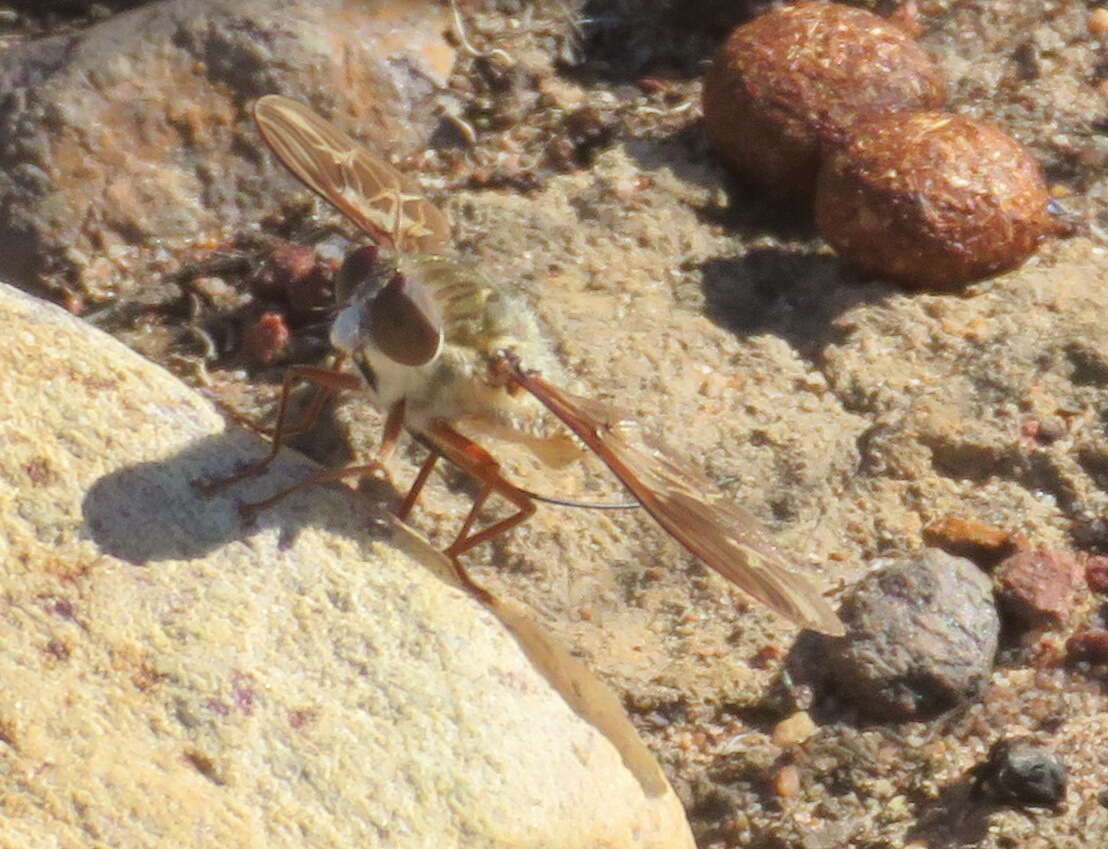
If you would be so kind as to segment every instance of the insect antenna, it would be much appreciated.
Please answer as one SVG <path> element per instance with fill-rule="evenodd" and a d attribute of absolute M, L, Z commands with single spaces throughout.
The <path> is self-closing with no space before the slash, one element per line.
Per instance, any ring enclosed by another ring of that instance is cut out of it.
<path fill-rule="evenodd" d="M 531 498 L 537 501 L 554 505 L 584 509 L 605 510 L 615 510 L 634 509 L 642 506 L 638 501 L 627 502 L 586 502 L 543 495 L 521 487 L 521 491 Z"/>

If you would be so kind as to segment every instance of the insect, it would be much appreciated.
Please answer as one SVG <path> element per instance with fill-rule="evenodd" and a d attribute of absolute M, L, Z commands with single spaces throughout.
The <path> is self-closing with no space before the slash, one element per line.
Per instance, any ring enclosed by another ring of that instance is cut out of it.
<path fill-rule="evenodd" d="M 406 519 L 437 460 L 442 456 L 478 481 L 480 488 L 455 540 L 444 551 L 464 584 L 486 599 L 488 594 L 471 580 L 458 559 L 461 554 L 525 521 L 535 510 L 536 495 L 506 479 L 495 459 L 468 436 L 484 434 L 521 443 L 547 465 L 560 466 L 582 456 L 582 444 L 597 454 L 658 523 L 697 557 L 749 594 L 799 625 L 831 634 L 844 633 L 839 619 L 807 578 L 797 572 L 751 517 L 704 477 L 676 459 L 632 420 L 599 403 L 562 390 L 542 376 L 561 372 L 533 315 L 509 287 L 491 285 L 475 268 L 442 256 L 450 237 L 446 218 L 397 171 L 301 103 L 272 94 L 258 100 L 254 112 L 261 134 L 281 162 L 301 181 L 341 211 L 376 243 L 353 250 L 335 276 L 338 311 L 329 336 L 336 353 L 332 368 L 292 367 L 285 376 L 270 453 L 259 462 L 209 488 L 213 490 L 263 470 L 276 456 L 283 436 L 309 428 L 329 393 L 350 389 L 364 393 L 387 416 L 377 459 L 370 464 L 320 472 L 295 487 L 244 508 L 250 513 L 269 506 L 298 487 L 379 470 L 405 429 L 431 451 L 396 514 Z M 299 426 L 286 424 L 290 388 L 303 378 L 322 386 Z M 475 531 L 482 506 L 494 493 L 508 500 L 516 512 Z M 348 359 L 357 374 L 340 370 Z"/>

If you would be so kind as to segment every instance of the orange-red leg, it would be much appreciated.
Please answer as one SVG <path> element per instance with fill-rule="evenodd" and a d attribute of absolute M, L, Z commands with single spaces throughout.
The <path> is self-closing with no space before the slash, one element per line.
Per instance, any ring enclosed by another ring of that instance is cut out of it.
<path fill-rule="evenodd" d="M 461 554 L 508 531 L 531 516 L 536 509 L 532 498 L 525 492 L 509 482 L 501 475 L 499 465 L 488 452 L 440 420 L 432 425 L 422 433 L 434 446 L 434 450 L 481 483 L 481 489 L 455 540 L 443 552 L 449 559 L 460 581 L 486 603 L 491 602 L 491 594 L 471 579 L 459 559 Z M 483 505 L 492 494 L 497 494 L 509 501 L 517 508 L 516 512 L 478 531 L 470 533 Z M 418 484 L 421 488 L 434 460 L 428 460 L 412 488 Z M 414 504 L 414 499 L 410 493 L 404 505 Z"/>
<path fill-rule="evenodd" d="M 232 484 L 261 473 L 273 462 L 279 452 L 284 439 L 289 436 L 306 431 L 314 425 L 327 399 L 340 389 L 355 389 L 360 387 L 360 381 L 356 377 L 327 369 L 305 366 L 294 366 L 287 370 L 284 379 L 269 453 L 259 461 L 249 464 L 228 477 L 200 484 L 199 488 L 204 495 L 212 495 Z M 285 426 L 292 386 L 300 379 L 310 380 L 319 387 L 302 420 L 294 426 Z M 340 358 L 335 364 L 336 369 L 341 362 Z"/>
<path fill-rule="evenodd" d="M 404 403 L 402 399 L 391 409 L 387 418 L 378 457 L 368 463 L 334 469 L 325 469 L 259 502 L 244 503 L 239 506 L 239 511 L 245 520 L 251 520 L 256 517 L 257 513 L 274 505 L 293 492 L 305 487 L 334 481 L 349 477 L 359 477 L 379 473 L 389 477 L 385 462 L 392 453 L 403 425 Z M 273 459 L 267 457 L 267 462 Z"/>
<path fill-rule="evenodd" d="M 537 509 L 530 494 L 512 484 L 501 475 L 499 465 L 489 453 L 442 421 L 437 421 L 420 434 L 431 450 L 397 511 L 397 517 L 403 521 L 409 516 L 439 457 L 444 457 L 480 483 L 481 488 L 455 539 L 444 551 L 460 581 L 483 602 L 490 603 L 493 597 L 472 579 L 459 560 L 461 554 L 506 532 L 530 517 Z M 267 456 L 227 478 L 209 483 L 201 487 L 204 494 L 212 494 L 233 483 L 261 473 L 274 461 L 285 437 L 308 430 L 315 422 L 327 398 L 339 390 L 359 388 L 361 384 L 357 377 L 326 369 L 298 366 L 289 369 L 284 379 L 270 451 Z M 239 505 L 240 513 L 248 520 L 303 487 L 339 480 L 348 477 L 374 474 L 384 470 L 384 461 L 391 456 L 404 425 L 405 405 L 403 399 L 389 410 L 377 459 L 370 463 L 322 471 L 261 501 Z M 300 379 L 309 380 L 320 387 L 301 422 L 289 428 L 285 423 L 292 386 Z M 476 532 L 472 530 L 486 501 L 495 493 L 516 506 L 516 512 Z"/>
<path fill-rule="evenodd" d="M 292 493 L 306 487 L 335 481 L 350 477 L 359 477 L 376 473 L 383 468 L 380 462 L 376 460 L 370 463 L 320 471 L 303 480 L 260 501 L 240 504 L 238 509 L 240 514 L 245 521 L 252 521 L 259 512 L 274 505 Z"/>
<path fill-rule="evenodd" d="M 441 455 L 432 447 L 431 452 L 422 465 L 405 498 L 396 512 L 397 518 L 402 521 L 406 521 L 417 501 L 418 497 L 438 460 Z"/>

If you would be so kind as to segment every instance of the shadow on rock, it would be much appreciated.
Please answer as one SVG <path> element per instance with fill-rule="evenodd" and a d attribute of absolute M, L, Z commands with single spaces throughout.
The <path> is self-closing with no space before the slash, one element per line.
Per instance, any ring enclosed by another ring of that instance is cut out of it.
<path fill-rule="evenodd" d="M 99 479 L 89 490 L 82 505 L 87 531 L 104 552 L 138 566 L 165 560 L 186 560 L 205 556 L 217 548 L 241 540 L 269 527 L 281 528 L 281 547 L 290 546 L 304 526 L 324 526 L 349 536 L 383 538 L 391 532 L 388 509 L 396 495 L 384 483 L 372 482 L 368 497 L 360 497 L 341 484 L 308 487 L 293 494 L 248 522 L 239 515 L 239 505 L 262 500 L 308 477 L 320 468 L 292 452 L 285 452 L 264 474 L 236 483 L 209 497 L 198 486 L 232 473 L 237 467 L 259 459 L 266 448 L 253 437 L 241 432 L 229 432 L 196 441 L 175 457 L 124 467 Z"/>

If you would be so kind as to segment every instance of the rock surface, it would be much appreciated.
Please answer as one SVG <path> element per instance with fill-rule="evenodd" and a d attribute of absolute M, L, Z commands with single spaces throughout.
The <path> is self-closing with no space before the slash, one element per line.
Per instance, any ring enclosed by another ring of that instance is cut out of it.
<path fill-rule="evenodd" d="M 496 618 L 456 587 L 435 551 L 347 491 L 316 489 L 291 497 L 251 531 L 238 525 L 231 496 L 202 499 L 189 480 L 222 471 L 260 447 L 256 438 L 225 430 L 219 414 L 167 373 L 52 306 L 0 285 L 0 337 L 5 340 L 0 388 L 0 495 L 3 616 L 0 621 L 0 781 L 5 839 L 19 846 L 248 846 L 669 847 L 693 845 L 679 804 L 612 696 L 516 609 L 495 604 Z M 309 465 L 289 454 L 264 477 L 265 488 L 301 477 Z M 235 497 L 257 496 L 259 484 L 248 484 Z"/>
<path fill-rule="evenodd" d="M 461 49 L 449 85 L 474 141 L 451 134 L 402 164 L 454 218 L 457 249 L 507 285 L 516 284 L 550 327 L 560 358 L 591 394 L 634 412 L 749 509 L 830 590 L 854 583 L 873 559 L 917 549 L 933 521 L 950 515 L 986 524 L 1036 546 L 1108 551 L 1108 446 L 1101 412 L 1108 407 L 1108 229 L 1108 140 L 1100 129 L 1108 103 L 1101 38 L 1089 36 L 1086 0 L 956 0 L 920 4 L 924 44 L 950 82 L 953 111 L 998 123 L 1034 152 L 1047 171 L 1052 193 L 1080 225 L 1074 238 L 1048 243 L 1027 265 L 957 297 L 908 293 L 879 281 L 859 282 L 802 223 L 773 216 L 763 198 L 730 184 L 706 141 L 697 111 L 701 74 L 727 30 L 751 6 L 722 0 L 611 2 L 600 15 L 574 16 L 571 4 L 479 1 L 459 3 L 470 42 L 480 51 L 505 50 L 516 65 Z M 1021 846 L 1081 846 L 1108 829 L 1102 792 L 1108 708 L 1101 667 L 1065 663 L 1065 633 L 1047 633 L 1055 652 L 1006 651 L 978 702 L 945 717 L 888 728 L 855 725 L 841 715 L 785 751 L 769 735 L 786 713 L 764 710 L 765 695 L 795 632 L 698 567 L 636 511 L 600 513 L 543 506 L 529 523 L 469 556 L 470 571 L 498 595 L 525 600 L 550 630 L 616 688 L 684 801 L 704 846 Z M 88 318 L 243 412 L 271 410 L 283 365 L 248 370 L 232 342 L 205 350 L 193 330 L 242 329 L 244 315 L 210 297 L 194 315 L 180 287 L 150 275 L 108 315 L 89 309 Z M 1047 816 L 967 809 L 968 773 L 1001 734 L 1027 731 L 1053 748 L 1069 767 L 1068 804 Z M 270 162 L 272 180 L 228 197 L 274 217 L 263 229 L 299 243 L 304 194 Z M 472 502 L 458 477 L 434 475 L 414 522 L 440 542 L 455 532 Z M 287 64 L 288 90 L 343 121 L 360 113 L 336 100 L 363 94 L 305 82 L 319 71 L 332 85 L 331 64 Z M 373 452 L 381 421 L 354 397 L 338 411 L 356 457 Z M 592 468 L 580 488 L 562 492 L 544 475 L 529 482 L 556 495 L 622 500 L 604 469 Z M 301 444 L 326 463 L 335 431 L 322 426 Z M 404 443 L 394 472 L 402 486 L 423 456 Z M 239 274 L 205 280 L 240 299 L 251 293 Z M 783 761 L 796 768 L 787 798 L 772 792 Z M 222 246 L 202 242 L 172 260 L 189 263 Z M 257 295 L 257 310 L 299 308 Z M 368 124 L 352 119 L 343 126 L 371 140 Z M 254 130 L 243 125 L 241 138 L 257 152 Z M 268 478 L 240 497 L 269 493 Z M 309 334 L 294 327 L 293 350 Z"/>
<path fill-rule="evenodd" d="M 0 222 L 0 245 L 10 283 L 67 285 L 75 295 L 95 303 L 129 290 L 166 262 L 166 247 L 202 240 L 213 241 L 260 218 L 261 212 L 249 199 L 259 200 L 279 172 L 268 168 L 245 107 L 257 96 L 279 91 L 311 101 L 337 121 L 359 124 L 380 154 L 408 151 L 430 133 L 434 95 L 452 66 L 454 51 L 444 40 L 445 10 L 430 2 L 349 4 L 334 0 L 176 0 L 139 7 L 78 32 L 32 41 L 0 53 L 0 203 L 7 212 Z"/>
<path fill-rule="evenodd" d="M 898 721 L 935 715 L 977 697 L 989 680 L 997 648 L 1000 625 L 989 578 L 969 561 L 934 549 L 923 549 L 871 573 L 851 589 L 841 608 L 849 637 L 828 644 L 825 666 L 834 694 L 849 701 L 865 717 Z"/>

